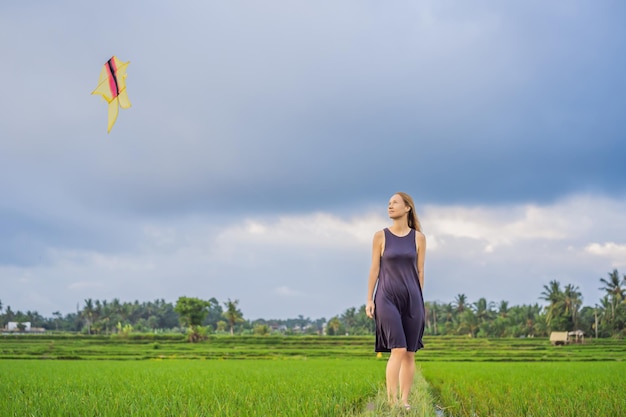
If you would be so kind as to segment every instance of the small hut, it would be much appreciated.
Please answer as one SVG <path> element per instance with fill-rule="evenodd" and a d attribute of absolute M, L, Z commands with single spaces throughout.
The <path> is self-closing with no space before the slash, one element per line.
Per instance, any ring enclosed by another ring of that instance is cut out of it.
<path fill-rule="evenodd" d="M 577 330 L 569 332 L 568 331 L 568 336 L 569 342 L 574 343 L 584 343 L 584 332 L 581 330 Z"/>
<path fill-rule="evenodd" d="M 569 343 L 570 343 L 569 337 L 568 336 L 568 332 L 556 332 L 552 331 L 550 335 L 550 340 L 551 344 L 555 346 L 558 345 L 565 345 Z"/>

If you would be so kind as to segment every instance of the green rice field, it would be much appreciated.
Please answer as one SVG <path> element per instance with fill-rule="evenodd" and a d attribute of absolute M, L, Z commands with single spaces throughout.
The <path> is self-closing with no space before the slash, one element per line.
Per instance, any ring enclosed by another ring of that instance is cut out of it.
<path fill-rule="evenodd" d="M 28 336 L 0 336 L 0 416 L 385 416 L 406 415 L 459 417 L 474 416 L 626 416 L 626 378 L 626 344 L 620 340 L 593 340 L 585 344 L 554 347 L 545 339 L 510 339 L 426 338 L 425 349 L 417 353 L 418 370 L 412 399 L 413 409 L 409 412 L 389 408 L 385 402 L 384 375 L 386 356 L 377 359 L 373 351 L 373 337 L 269 336 L 215 336 L 203 343 L 189 344 L 177 335 L 156 337 L 141 335 L 130 337 Z"/>
<path fill-rule="evenodd" d="M 483 362 L 428 362 L 421 365 L 423 375 L 437 395 L 438 400 L 447 415 L 458 416 L 493 416 L 510 417 L 527 416 L 556 417 L 626 416 L 626 362 L 531 362 L 527 363 Z"/>
<path fill-rule="evenodd" d="M 0 402 L 0 415 L 5 416 L 252 416 L 280 416 L 301 415 L 314 416 L 349 415 L 365 407 L 365 401 L 376 394 L 380 387 L 384 366 L 383 361 L 321 359 L 311 360 L 184 360 L 127 361 L 28 361 L 24 360 L 0 361 L 1 386 L 0 397 L 11 400 Z"/>

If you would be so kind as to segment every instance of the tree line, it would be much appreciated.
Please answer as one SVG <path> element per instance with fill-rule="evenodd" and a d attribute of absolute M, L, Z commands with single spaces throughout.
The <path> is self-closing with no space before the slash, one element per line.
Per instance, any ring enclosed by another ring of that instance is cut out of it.
<path fill-rule="evenodd" d="M 77 311 L 63 315 L 58 311 L 52 313 L 52 317 L 44 317 L 36 311 L 14 311 L 0 302 L 0 328 L 4 328 L 8 322 L 31 323 L 31 327 L 53 331 L 89 334 L 124 334 L 132 332 L 170 333 L 187 332 L 191 341 L 198 340 L 211 333 L 264 335 L 274 333 L 290 334 L 367 335 L 375 333 L 374 321 L 366 317 L 365 305 L 349 308 L 328 320 L 324 318 L 314 319 L 300 315 L 296 318 L 246 320 L 239 306 L 239 300 L 229 300 L 221 303 L 216 299 L 203 300 L 191 297 L 181 297 L 173 304 L 162 299 L 148 302 L 129 302 L 85 299 L 82 308 L 77 307 Z M 583 306 L 583 298 L 579 288 L 571 284 L 562 286 L 556 279 L 544 285 L 539 297 L 546 305 L 534 304 L 510 306 L 507 301 L 494 302 L 482 297 L 472 302 L 463 294 L 458 294 L 451 303 L 425 302 L 426 320 L 425 335 L 467 335 L 473 337 L 544 337 L 555 331 L 583 330 L 586 335 L 596 337 L 626 337 L 626 275 L 621 275 L 616 269 L 599 279 L 604 295 L 594 306 Z"/>

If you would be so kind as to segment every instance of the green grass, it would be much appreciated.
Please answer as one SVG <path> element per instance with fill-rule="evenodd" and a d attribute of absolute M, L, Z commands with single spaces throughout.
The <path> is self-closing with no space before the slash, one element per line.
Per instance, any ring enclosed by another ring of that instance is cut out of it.
<path fill-rule="evenodd" d="M 626 356 L 626 344 L 623 340 L 611 339 L 587 340 L 586 344 L 572 344 L 565 346 L 552 346 L 546 338 L 506 339 L 474 339 L 463 337 L 433 337 L 425 339 L 426 348 L 419 354 L 419 362 L 440 361 L 500 362 L 569 361 L 601 361 L 624 360 Z"/>
<path fill-rule="evenodd" d="M 545 339 L 472 339 L 460 337 L 430 337 L 425 339 L 426 348 L 415 356 L 422 372 L 416 376 L 412 399 L 413 409 L 411 414 L 387 407 L 384 386 L 384 371 L 387 355 L 377 361 L 373 351 L 374 337 L 264 336 L 213 336 L 203 343 L 188 344 L 182 335 L 134 335 L 127 339 L 112 337 L 58 337 L 46 335 L 0 336 L 0 399 L 0 416 L 254 416 L 258 415 L 287 416 L 433 416 L 435 403 L 446 411 L 446 416 L 601 416 L 626 415 L 625 397 L 626 345 L 622 340 L 592 340 L 585 344 L 554 347 Z"/>
<path fill-rule="evenodd" d="M 373 336 L 233 336 L 212 336 L 206 341 L 195 344 L 186 343 L 183 335 L 163 336 L 139 335 L 126 339 L 108 336 L 95 336 L 63 337 L 30 335 L 26 336 L 0 336 L 0 359 L 100 359 L 135 360 L 165 358 L 190 359 L 270 359 L 290 357 L 295 358 L 372 358 L 374 341 Z M 600 361 L 621 360 L 626 357 L 626 343 L 620 340 L 610 339 L 592 340 L 585 344 L 552 347 L 546 338 L 510 339 L 473 339 L 461 337 L 429 337 L 424 340 L 426 348 L 417 355 L 418 362 L 441 361 L 503 361 L 508 362 L 551 361 Z"/>
<path fill-rule="evenodd" d="M 450 415 L 457 417 L 475 416 L 522 417 L 526 416 L 561 417 L 622 416 L 626 415 L 626 362 L 531 362 L 527 363 L 455 362 L 429 362 L 421 364 L 422 372 L 432 388 L 439 404 Z"/>
<path fill-rule="evenodd" d="M 295 358 L 305 357 L 310 358 L 371 358 L 374 354 L 374 337 L 265 336 L 212 336 L 206 341 L 194 344 L 187 343 L 184 337 L 145 338 L 142 334 L 128 339 L 107 336 L 77 337 L 31 336 L 8 336 L 0 337 L 0 359 L 105 359 L 128 360 L 167 358 L 188 359 L 271 359 L 288 357 Z"/>
<path fill-rule="evenodd" d="M 328 359 L 300 360 L 288 359 L 284 360 L 252 360 L 238 361 L 226 360 L 74 361 L 49 361 L 1 360 L 0 416 L 212 416 L 343 416 L 358 413 L 366 408 L 366 402 L 380 391 L 385 362 L 374 360 L 338 360 Z"/>

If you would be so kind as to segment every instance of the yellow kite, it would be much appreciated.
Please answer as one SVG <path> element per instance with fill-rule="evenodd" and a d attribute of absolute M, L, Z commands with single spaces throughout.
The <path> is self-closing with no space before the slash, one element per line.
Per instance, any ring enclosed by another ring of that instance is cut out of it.
<path fill-rule="evenodd" d="M 129 63 L 120 61 L 117 57 L 113 56 L 104 65 L 99 78 L 98 85 L 92 94 L 99 94 L 109 103 L 108 118 L 108 126 L 107 133 L 109 133 L 117 118 L 120 107 L 124 109 L 130 108 L 131 104 L 127 96 L 125 80 L 126 76 L 126 69 Z"/>

